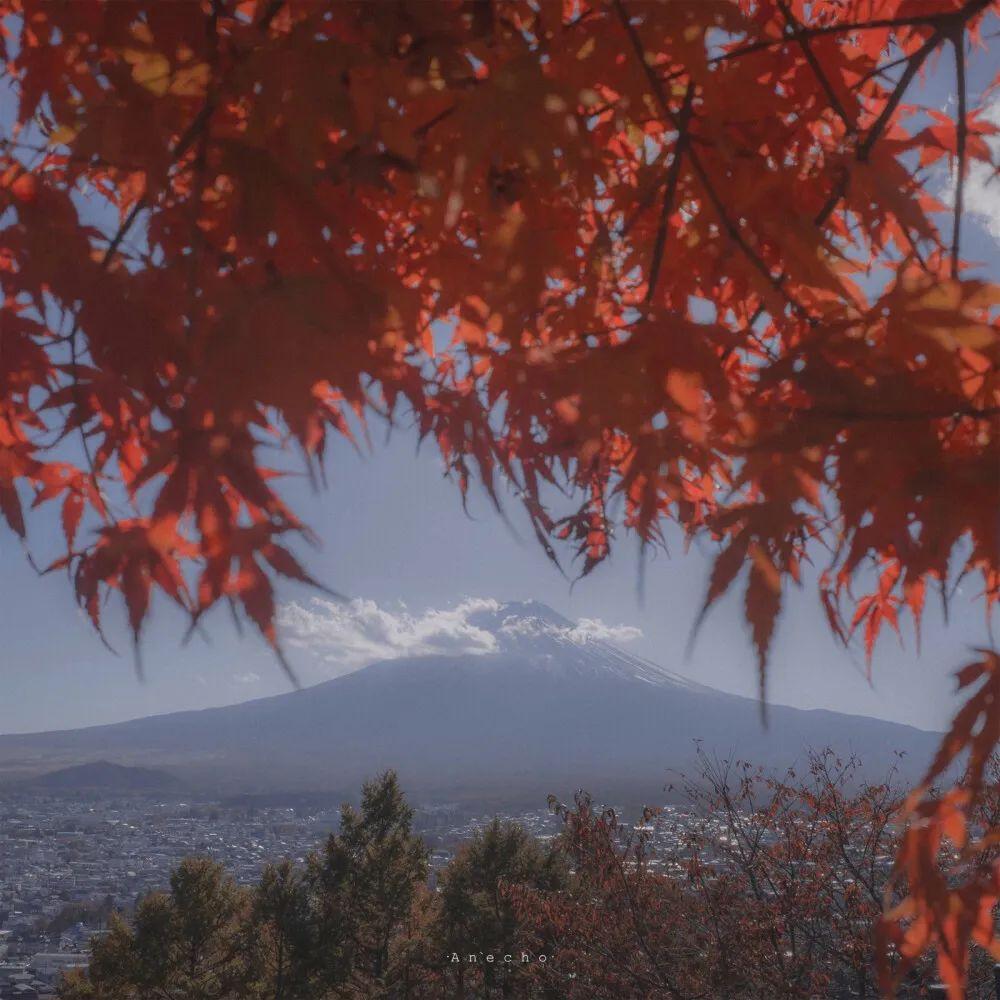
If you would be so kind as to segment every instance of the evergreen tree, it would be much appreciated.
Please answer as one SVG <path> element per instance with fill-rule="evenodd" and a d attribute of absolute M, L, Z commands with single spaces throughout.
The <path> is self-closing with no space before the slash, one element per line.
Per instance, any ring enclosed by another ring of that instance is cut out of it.
<path fill-rule="evenodd" d="M 338 946 L 327 957 L 327 984 L 332 987 L 342 981 L 346 958 L 349 979 L 369 991 L 363 995 L 375 997 L 387 993 L 390 948 L 394 935 L 407 919 L 419 885 L 427 879 L 427 850 L 421 839 L 412 833 L 412 810 L 406 803 L 395 772 L 388 771 L 363 786 L 360 811 L 346 804 L 342 807 L 339 833 L 330 837 L 321 856 L 311 861 L 311 878 L 319 894 L 325 941 L 338 941 Z M 339 941 L 346 941 L 343 952 L 339 946 Z"/>
<path fill-rule="evenodd" d="M 114 1000 L 223 1000 L 244 994 L 247 975 L 245 950 L 241 947 L 240 932 L 246 909 L 246 896 L 214 861 L 203 858 L 186 858 L 171 876 L 170 893 L 151 893 L 138 904 L 132 926 L 114 916 L 108 937 L 96 943 L 87 980 L 78 977 L 62 991 L 64 1000 L 92 997 Z"/>
<path fill-rule="evenodd" d="M 546 891 L 559 890 L 566 882 L 568 874 L 563 857 L 556 850 L 544 847 L 518 823 L 495 819 L 461 848 L 441 877 L 440 910 L 436 932 L 440 952 L 449 969 L 448 957 L 458 955 L 460 960 L 453 964 L 456 995 L 461 997 L 470 981 L 479 984 L 486 994 L 498 989 L 503 996 L 512 995 L 522 967 L 520 959 L 523 948 L 518 918 L 505 890 L 512 885 Z M 467 962 L 470 955 L 476 955 L 476 964 Z"/>
<path fill-rule="evenodd" d="M 252 957 L 253 977 L 257 984 L 257 996 L 271 1000 L 312 1000 L 316 995 L 316 957 L 323 947 L 330 948 L 331 942 L 321 942 L 311 903 L 308 884 L 301 870 L 288 861 L 266 867 L 254 892 L 250 920 L 246 929 L 246 950 Z"/>

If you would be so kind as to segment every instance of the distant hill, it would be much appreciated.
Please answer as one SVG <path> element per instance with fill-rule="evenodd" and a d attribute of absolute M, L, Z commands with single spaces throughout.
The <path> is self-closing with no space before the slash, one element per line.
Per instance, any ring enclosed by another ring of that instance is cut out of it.
<path fill-rule="evenodd" d="M 213 794 L 319 792 L 353 794 L 362 780 L 387 767 L 397 768 L 408 791 L 424 801 L 483 801 L 502 805 L 543 803 L 548 792 L 565 797 L 582 786 L 610 801 L 654 800 L 672 778 L 671 769 L 691 769 L 696 741 L 710 754 L 741 757 L 772 769 L 802 764 L 809 748 L 855 753 L 881 778 L 899 750 L 904 752 L 902 771 L 910 778 L 927 766 L 939 737 L 935 734 L 871 718 L 771 705 L 766 729 L 762 727 L 758 702 L 704 687 L 603 641 L 594 640 L 543 604 L 523 603 L 482 612 L 474 624 L 496 636 L 496 651 L 487 655 L 425 656 L 383 661 L 314 687 L 229 707 L 165 715 L 84 730 L 0 737 L 0 774 L 69 765 L 100 755 L 140 768 L 167 768 L 190 784 Z"/>
<path fill-rule="evenodd" d="M 181 788 L 182 784 L 176 777 L 161 770 L 116 764 L 105 760 L 99 760 L 48 772 L 37 776 L 23 783 L 21 787 L 39 791 L 60 792 L 94 791 L 135 793 L 139 792 L 160 793 L 175 791 Z"/>

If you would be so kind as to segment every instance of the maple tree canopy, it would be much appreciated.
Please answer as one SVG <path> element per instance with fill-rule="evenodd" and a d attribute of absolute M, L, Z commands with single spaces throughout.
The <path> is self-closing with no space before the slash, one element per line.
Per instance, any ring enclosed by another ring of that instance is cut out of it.
<path fill-rule="evenodd" d="M 987 602 L 998 599 L 1000 348 L 996 320 L 1000 292 L 962 264 L 963 179 L 972 160 L 989 161 L 992 126 L 966 95 L 966 59 L 984 57 L 981 31 L 991 0 L 403 0 L 393 3 L 244 0 L 162 3 L 151 0 L 1 0 L 5 68 L 17 106 L 3 118 L 0 151 L 0 509 L 11 530 L 26 538 L 26 508 L 60 503 L 68 568 L 80 602 L 98 627 L 105 592 L 120 593 L 137 640 L 155 590 L 198 619 L 222 600 L 242 609 L 276 649 L 274 576 L 310 579 L 286 541 L 305 530 L 260 457 L 263 444 L 293 443 L 317 466 L 330 433 L 349 435 L 374 419 L 411 418 L 440 448 L 463 491 L 476 479 L 496 498 L 515 489 L 549 555 L 577 554 L 584 573 L 606 557 L 617 525 L 656 545 L 667 521 L 720 543 L 705 608 L 747 567 L 745 605 L 763 673 L 784 587 L 814 560 L 831 627 L 844 641 L 860 630 L 867 646 L 907 608 L 918 624 L 929 583 L 944 587 L 955 551 L 983 582 Z M 936 60 L 956 75 L 955 116 L 913 106 L 915 81 Z M 955 171 L 954 211 L 928 188 L 935 164 Z"/>

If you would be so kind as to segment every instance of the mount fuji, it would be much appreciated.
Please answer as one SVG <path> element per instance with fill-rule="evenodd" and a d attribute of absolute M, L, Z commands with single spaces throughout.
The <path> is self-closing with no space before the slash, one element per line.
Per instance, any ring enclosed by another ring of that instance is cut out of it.
<path fill-rule="evenodd" d="M 707 688 L 592 635 L 544 605 L 528 602 L 492 605 L 474 613 L 469 622 L 495 637 L 493 651 L 477 655 L 424 655 L 385 660 L 309 688 L 227 707 L 176 713 L 80 730 L 0 737 L 0 778 L 23 778 L 49 770 L 100 761 L 166 770 L 192 789 L 213 793 L 353 792 L 362 780 L 390 766 L 398 771 L 406 789 L 427 801 L 477 800 L 499 805 L 539 804 L 550 792 L 564 797 L 582 786 L 607 800 L 654 800 L 669 781 L 669 771 L 690 769 L 697 747 L 721 757 L 738 757 L 770 769 L 802 764 L 809 750 L 829 747 L 841 754 L 855 754 L 880 778 L 900 751 L 905 772 L 917 773 L 931 758 L 938 735 L 872 718 L 770 705 L 767 726 L 762 726 L 759 702 Z"/>

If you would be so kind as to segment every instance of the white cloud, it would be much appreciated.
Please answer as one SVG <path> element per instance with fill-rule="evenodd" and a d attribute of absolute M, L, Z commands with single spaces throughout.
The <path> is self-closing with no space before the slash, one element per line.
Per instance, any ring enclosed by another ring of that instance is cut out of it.
<path fill-rule="evenodd" d="M 980 224 L 996 242 L 1000 242 L 1000 177 L 996 176 L 995 166 L 978 160 L 972 160 L 967 171 L 963 195 L 963 205 L 966 215 Z M 979 118 L 995 126 L 1000 126 L 1000 94 L 985 105 Z M 1000 162 L 1000 135 L 984 136 L 995 163 Z M 953 205 L 955 196 L 955 171 L 946 182 L 943 198 L 946 204 Z"/>
<path fill-rule="evenodd" d="M 239 683 L 244 684 L 253 684 L 258 683 L 261 679 L 260 675 L 251 671 L 247 671 L 249 672 L 234 674 L 233 679 Z"/>
<path fill-rule="evenodd" d="M 567 631 L 567 637 L 576 642 L 585 642 L 591 640 L 606 642 L 615 644 L 635 641 L 643 636 L 642 630 L 634 626 L 620 625 L 607 625 L 600 619 L 581 618 L 573 628 Z"/>
<path fill-rule="evenodd" d="M 466 654 L 477 655 L 498 651 L 497 638 L 489 632 L 470 623 L 468 617 L 478 611 L 497 610 L 499 602 L 473 599 L 464 601 L 452 609 L 428 611 L 415 615 L 403 610 L 397 613 L 379 607 L 374 601 L 358 599 L 342 603 L 316 598 L 307 605 L 291 604 L 282 610 L 281 624 L 293 645 L 313 651 L 345 672 L 378 660 L 415 655 L 443 654 L 452 655 Z"/>
<path fill-rule="evenodd" d="M 582 645 L 594 641 L 625 644 L 643 636 L 641 630 L 628 625 L 609 625 L 596 618 L 583 618 L 575 624 L 561 625 L 532 616 L 505 613 L 505 606 L 497 600 L 468 598 L 450 609 L 432 609 L 413 614 L 403 607 L 396 611 L 380 607 L 374 601 L 361 599 L 340 603 L 316 597 L 307 604 L 293 603 L 282 609 L 280 624 L 289 644 L 310 652 L 327 665 L 331 673 L 343 674 L 380 660 L 419 655 L 481 655 L 514 649 L 524 649 L 519 640 L 543 638 Z"/>
<path fill-rule="evenodd" d="M 998 242 L 1000 242 L 1000 178 L 996 177 L 993 165 L 974 160 L 967 177 L 964 198 L 969 211 Z M 1000 96 L 993 98 L 984 111 L 983 118 L 996 126 L 1000 126 Z M 985 137 L 995 162 L 1000 161 L 1000 135 Z"/>
<path fill-rule="evenodd" d="M 582 618 L 574 625 L 563 626 L 531 617 L 511 617 L 504 619 L 499 630 L 502 636 L 514 639 L 545 636 L 582 645 L 589 641 L 599 641 L 613 643 L 630 642 L 642 637 L 642 630 L 633 626 L 617 625 L 607 625 L 600 619 Z"/>

